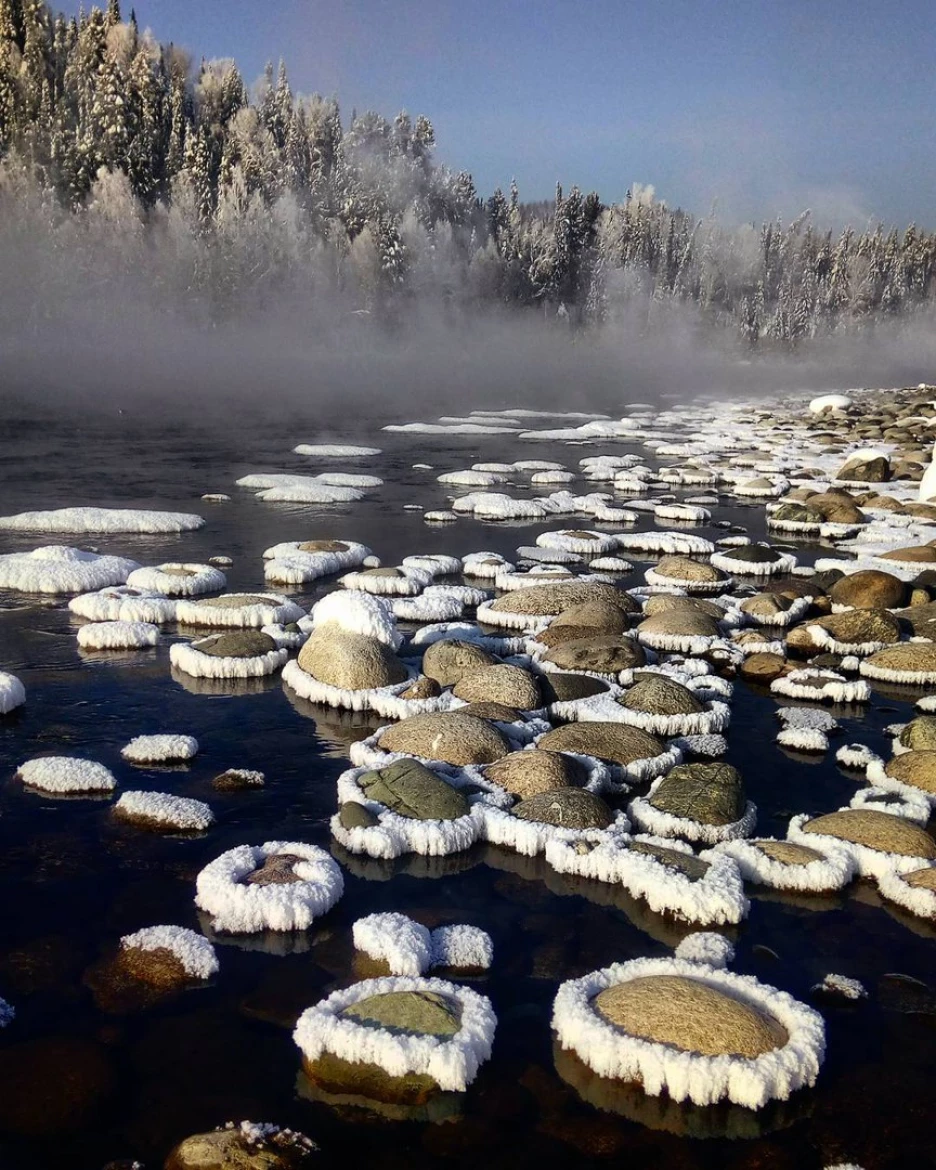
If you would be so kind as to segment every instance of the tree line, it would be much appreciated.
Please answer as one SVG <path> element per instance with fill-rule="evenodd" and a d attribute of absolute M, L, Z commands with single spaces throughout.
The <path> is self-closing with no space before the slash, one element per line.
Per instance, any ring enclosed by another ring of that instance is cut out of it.
<path fill-rule="evenodd" d="M 118 0 L 69 20 L 39 0 L 0 0 L 0 235 L 37 231 L 50 243 L 43 261 L 52 280 L 57 244 L 82 248 L 90 279 L 107 279 L 94 257 L 122 255 L 127 266 L 145 266 L 176 290 L 200 292 L 215 315 L 289 291 L 296 296 L 344 293 L 363 311 L 396 312 L 425 295 L 441 306 L 502 305 L 533 309 L 574 329 L 627 319 L 647 330 L 665 328 L 673 312 L 688 309 L 698 325 L 716 325 L 750 349 L 795 346 L 814 336 L 869 329 L 883 319 L 930 311 L 936 294 L 936 236 L 916 228 L 818 231 L 805 213 L 792 222 L 732 227 L 670 207 L 637 185 L 619 203 L 605 204 L 597 194 L 558 188 L 552 204 L 523 203 L 516 185 L 482 199 L 469 173 L 442 166 L 434 158 L 435 134 L 429 118 L 358 113 L 344 120 L 335 99 L 294 94 L 284 66 L 268 70 L 251 95 L 234 60 L 204 60 L 196 67 L 185 52 L 139 29 L 133 12 L 124 20 Z"/>

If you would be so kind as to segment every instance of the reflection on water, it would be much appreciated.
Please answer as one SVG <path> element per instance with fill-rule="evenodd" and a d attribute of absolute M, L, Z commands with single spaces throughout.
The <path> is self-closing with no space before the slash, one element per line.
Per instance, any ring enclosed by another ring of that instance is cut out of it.
<path fill-rule="evenodd" d="M 832 899 L 754 891 L 750 919 L 726 933 L 737 944 L 735 967 L 804 998 L 829 971 L 859 978 L 871 994 L 862 1004 L 823 1003 L 829 1034 L 828 1060 L 815 1091 L 764 1112 L 688 1109 L 623 1086 L 604 1086 L 551 1044 L 551 1004 L 559 981 L 634 956 L 668 954 L 690 931 L 615 888 L 555 873 L 544 861 L 486 845 L 449 858 L 404 857 L 388 863 L 350 855 L 329 837 L 336 782 L 351 744 L 373 732 L 383 720 L 308 704 L 273 678 L 218 683 L 171 671 L 167 648 L 178 635 L 170 625 L 154 651 L 81 654 L 74 621 L 61 599 L 0 595 L 0 667 L 20 673 L 30 695 L 25 707 L 0 721 L 0 994 L 16 1005 L 17 1020 L 0 1034 L 0 1167 L 4 1170 L 99 1170 L 112 1159 L 136 1158 L 154 1170 L 182 1137 L 235 1119 L 271 1120 L 309 1133 L 325 1150 L 323 1164 L 348 1163 L 413 1170 L 441 1166 L 506 1170 L 604 1166 L 795 1170 L 854 1160 L 872 1170 L 934 1165 L 936 1146 L 929 1123 L 936 1024 L 932 930 L 884 903 L 862 882 Z M 271 508 L 233 484 L 248 471 L 320 471 L 290 454 L 297 433 L 312 442 L 318 429 L 309 422 L 156 429 L 123 419 L 17 425 L 16 460 L 0 461 L 2 512 L 85 503 L 194 511 L 206 517 L 205 529 L 178 537 L 41 538 L 0 532 L 0 552 L 68 542 L 148 563 L 229 555 L 231 590 L 263 589 L 262 551 L 280 541 L 333 537 L 363 541 L 389 565 L 409 554 L 489 550 L 509 557 L 542 530 L 569 525 L 426 524 L 405 503 L 441 508 L 447 501 L 434 476 L 482 461 L 517 459 L 517 441 L 508 435 L 482 441 L 358 431 L 329 435 L 385 448 L 367 467 L 387 484 L 354 508 Z M 404 1121 L 310 1092 L 289 1032 L 302 1008 L 365 973 L 351 946 L 350 925 L 365 913 L 400 910 L 428 926 L 461 921 L 485 928 L 495 940 L 495 967 L 477 983 L 493 1001 L 499 1021 L 493 1057 L 451 1114 Z M 193 905 L 194 877 L 207 862 L 235 844 L 294 839 L 322 845 L 343 865 L 347 893 L 311 932 L 242 936 L 216 935 Z M 777 701 L 738 682 L 727 759 L 743 773 L 761 834 L 783 836 L 791 813 L 836 808 L 853 797 L 857 783 L 826 755 L 804 763 L 775 747 Z M 161 790 L 208 801 L 219 820 L 209 833 L 189 839 L 144 833 L 113 823 L 110 800 L 62 800 L 27 791 L 12 776 L 19 763 L 41 753 L 83 755 L 111 767 L 121 787 Z M 221 971 L 207 987 L 149 1001 L 102 994 L 101 972 L 122 934 L 163 921 L 201 930 L 219 948 Z M 916 692 L 877 687 L 870 708 L 833 709 L 845 737 L 884 751 L 887 724 L 908 719 Z M 201 748 L 184 769 L 131 768 L 119 755 L 132 736 L 159 732 L 192 734 Z M 267 777 L 263 789 L 220 793 L 210 781 L 231 767 L 258 769 Z M 717 515 L 762 537 L 763 511 L 727 503 Z M 534 454 L 568 464 L 602 449 L 538 444 Z M 310 606 L 333 582 L 324 580 L 289 592 Z M 231 502 L 208 507 L 199 497 L 209 490 L 230 492 Z M 692 529 L 715 539 L 723 532 L 703 525 Z M 638 560 L 630 585 L 650 562 Z"/>

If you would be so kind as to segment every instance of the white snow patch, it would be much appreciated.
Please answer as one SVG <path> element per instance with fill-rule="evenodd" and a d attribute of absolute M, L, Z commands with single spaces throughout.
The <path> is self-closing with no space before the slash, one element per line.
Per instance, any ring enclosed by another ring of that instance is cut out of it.
<path fill-rule="evenodd" d="M 154 623 L 119 621 L 110 621 L 93 622 L 81 627 L 77 634 L 77 643 L 81 648 L 89 650 L 120 650 L 150 648 L 157 645 L 160 639 L 160 630 Z"/>
<path fill-rule="evenodd" d="M 125 583 L 138 566 L 136 562 L 125 558 L 99 555 L 68 546 L 46 546 L 28 552 L 0 555 L 0 588 L 33 593 L 79 593 Z"/>
<path fill-rule="evenodd" d="M 171 794 L 146 791 L 127 791 L 122 794 L 114 806 L 114 814 L 119 818 L 129 820 L 143 818 L 158 825 L 184 832 L 205 830 L 213 824 L 215 819 L 210 807 L 204 802 Z"/>
<path fill-rule="evenodd" d="M 735 949 L 730 940 L 723 935 L 713 932 L 698 932 L 686 936 L 677 946 L 674 952 L 675 958 L 701 964 L 715 968 L 725 968 L 734 959 Z"/>
<path fill-rule="evenodd" d="M 166 624 L 175 620 L 177 602 L 156 591 L 135 589 L 127 586 L 112 586 L 93 593 L 83 593 L 71 599 L 68 605 L 69 610 L 76 615 L 95 622 L 113 621 L 140 622 L 156 625 Z"/>
<path fill-rule="evenodd" d="M 94 761 L 73 757 L 49 756 L 32 759 L 19 766 L 17 774 L 24 784 L 31 788 L 57 795 L 112 792 L 116 787 L 116 781 L 112 773 L 103 765 Z"/>
<path fill-rule="evenodd" d="M 148 951 L 163 949 L 170 951 L 179 961 L 188 975 L 194 979 L 208 980 L 219 971 L 219 965 L 214 947 L 206 938 L 192 930 L 173 925 L 158 925 L 145 928 L 124 936 L 120 940 L 121 948 Z"/>
<path fill-rule="evenodd" d="M 137 509 L 118 509 L 91 507 L 70 507 L 55 510 L 26 512 L 0 518 L 0 530 L 65 534 L 172 534 L 196 530 L 204 526 L 205 520 L 199 515 Z"/>
<path fill-rule="evenodd" d="M 122 758 L 135 764 L 144 764 L 185 761 L 191 759 L 198 753 L 198 740 L 191 736 L 178 734 L 154 734 L 136 736 L 121 751 Z"/>

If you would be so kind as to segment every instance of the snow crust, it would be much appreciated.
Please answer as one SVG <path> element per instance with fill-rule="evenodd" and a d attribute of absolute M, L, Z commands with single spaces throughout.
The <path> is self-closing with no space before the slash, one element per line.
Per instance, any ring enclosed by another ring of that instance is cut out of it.
<path fill-rule="evenodd" d="M 134 588 L 150 590 L 174 597 L 188 597 L 224 589 L 226 582 L 226 576 L 218 569 L 206 564 L 169 562 L 155 567 L 136 568 L 127 579 L 127 584 Z"/>
<path fill-rule="evenodd" d="M 21 680 L 11 673 L 0 671 L 0 715 L 5 715 L 22 705 L 26 699 L 26 690 Z"/>
<path fill-rule="evenodd" d="M 374 447 L 345 444 L 300 444 L 293 449 L 295 454 L 330 458 L 347 458 L 368 457 L 382 454 L 382 449 Z"/>
<path fill-rule="evenodd" d="M 241 845 L 225 852 L 201 870 L 196 879 L 196 905 L 211 916 L 214 930 L 235 933 L 253 933 L 264 930 L 285 931 L 306 929 L 338 901 L 344 890 L 343 876 L 339 865 L 321 848 L 301 843 L 272 841 L 259 846 Z M 299 859 L 293 868 L 300 881 L 294 883 L 265 885 L 244 883 L 243 879 L 263 864 L 267 857 L 276 854 L 296 855 Z"/>
<path fill-rule="evenodd" d="M 793 698 L 810 700 L 818 702 L 829 701 L 836 703 L 862 703 L 870 701 L 871 691 L 869 684 L 860 680 L 848 681 L 835 671 L 813 668 L 804 668 L 774 680 L 769 686 L 772 694 Z M 810 680 L 820 680 L 822 684 L 820 688 L 802 685 Z"/>
<path fill-rule="evenodd" d="M 397 627 L 396 619 L 389 602 L 366 592 L 350 589 L 333 591 L 315 604 L 310 612 L 315 629 L 330 625 L 334 625 L 344 630 L 374 638 L 396 650 L 402 643 L 403 638 Z"/>
<path fill-rule="evenodd" d="M 197 754 L 199 747 L 197 739 L 191 736 L 176 734 L 137 735 L 121 751 L 122 758 L 132 763 L 143 764 L 184 761 L 191 759 Z"/>
<path fill-rule="evenodd" d="M 144 818 L 159 825 L 185 832 L 206 830 L 215 822 L 214 814 L 208 805 L 200 801 L 171 794 L 146 791 L 127 791 L 122 794 L 114 806 L 115 815 L 127 819 Z"/>
<path fill-rule="evenodd" d="M 686 936 L 677 946 L 674 952 L 675 958 L 701 964 L 715 968 L 726 968 L 735 956 L 735 949 L 730 940 L 723 935 L 712 932 L 698 932 Z"/>
<path fill-rule="evenodd" d="M 493 943 L 489 934 L 480 928 L 464 924 L 452 924 L 438 927 L 431 932 L 432 967 L 472 970 L 487 970 L 493 963 Z"/>
<path fill-rule="evenodd" d="M 644 1092 L 653 1097 L 665 1092 L 674 1101 L 690 1100 L 703 1107 L 726 1098 L 749 1109 L 759 1109 L 771 1099 L 787 1099 L 797 1088 L 814 1085 L 825 1053 L 825 1030 L 821 1015 L 784 992 L 751 978 L 680 959 L 639 959 L 614 965 L 561 985 L 555 999 L 552 1024 L 564 1049 L 572 1049 L 598 1076 L 641 1084 Z M 628 980 L 659 975 L 682 976 L 700 981 L 714 989 L 747 1001 L 780 1021 L 789 1036 L 786 1045 L 753 1058 L 734 1056 L 705 1056 L 628 1035 L 600 1017 L 591 1004 L 597 993 Z"/>
<path fill-rule="evenodd" d="M 846 849 L 824 843 L 820 846 L 810 845 L 823 857 L 803 864 L 788 864 L 769 857 L 750 841 L 736 839 L 719 843 L 700 855 L 707 861 L 716 856 L 729 856 L 735 861 L 744 879 L 777 890 L 824 893 L 841 889 L 855 876 L 856 866 L 853 856 Z"/>
<path fill-rule="evenodd" d="M 243 599 L 244 604 L 229 608 L 223 608 L 189 600 L 180 600 L 176 605 L 176 620 L 182 625 L 222 628 L 261 628 L 265 625 L 294 623 L 305 616 L 305 610 L 281 594 L 235 594 L 224 595 L 229 600 Z M 249 600 L 261 596 L 262 602 Z"/>
<path fill-rule="evenodd" d="M 205 520 L 199 515 L 137 509 L 124 509 L 89 507 L 70 507 L 45 511 L 30 511 L 0 518 L 0 530 L 65 534 L 172 534 L 196 530 L 204 526 Z"/>
<path fill-rule="evenodd" d="M 81 648 L 91 650 L 115 650 L 140 649 L 156 646 L 160 640 L 159 627 L 148 622 L 112 621 L 93 622 L 81 627 L 77 634 L 77 643 Z"/>
<path fill-rule="evenodd" d="M 17 774 L 26 786 L 56 795 L 112 792 L 116 787 L 116 781 L 112 773 L 103 765 L 97 762 L 74 757 L 49 756 L 31 759 L 18 767 Z"/>
<path fill-rule="evenodd" d="M 188 975 L 197 980 L 207 980 L 219 972 L 219 965 L 214 946 L 206 938 L 192 930 L 173 925 L 158 925 L 145 928 L 121 937 L 120 948 L 148 951 L 163 949 L 169 950 L 179 961 Z"/>
<path fill-rule="evenodd" d="M 79 593 L 125 583 L 138 566 L 136 562 L 125 558 L 99 555 L 68 546 L 48 546 L 35 549 L 30 552 L 0 555 L 0 588 L 31 593 Z"/>
<path fill-rule="evenodd" d="M 175 621 L 177 602 L 161 593 L 151 590 L 139 590 L 126 586 L 113 586 L 91 593 L 83 593 L 71 599 L 68 606 L 72 613 L 94 622 L 114 621 L 137 622 L 160 625 Z"/>
<path fill-rule="evenodd" d="M 432 959 L 432 948 L 430 930 L 401 913 L 373 913 L 353 923 L 352 934 L 355 948 L 375 960 L 381 960 L 387 963 L 393 975 L 421 975 L 430 967 Z"/>
<path fill-rule="evenodd" d="M 358 572 L 352 572 L 342 577 L 339 582 L 343 589 L 381 596 L 413 597 L 420 593 L 432 580 L 432 574 L 424 570 L 413 568 L 403 569 L 403 575 L 398 577 L 368 576 Z"/>
<path fill-rule="evenodd" d="M 236 658 L 212 656 L 201 653 L 195 644 L 175 643 L 170 648 L 170 661 L 175 668 L 191 676 L 220 680 L 262 677 L 273 673 L 285 664 L 289 657 L 289 651 L 284 648 L 273 649 L 262 655 Z"/>
<path fill-rule="evenodd" d="M 490 1001 L 472 990 L 436 978 L 393 976 L 379 979 L 366 980 L 335 992 L 301 1014 L 292 1036 L 307 1061 L 313 1061 L 326 1051 L 351 1062 L 376 1064 L 393 1077 L 413 1073 L 429 1076 L 445 1091 L 464 1091 L 474 1079 L 480 1066 L 490 1057 L 497 1020 Z M 350 1018 L 341 1018 L 339 1012 L 357 1002 L 379 994 L 408 991 L 430 992 L 458 1002 L 461 1013 L 459 1030 L 450 1038 L 409 1034 L 395 1034 L 386 1029 L 369 1027 Z"/>

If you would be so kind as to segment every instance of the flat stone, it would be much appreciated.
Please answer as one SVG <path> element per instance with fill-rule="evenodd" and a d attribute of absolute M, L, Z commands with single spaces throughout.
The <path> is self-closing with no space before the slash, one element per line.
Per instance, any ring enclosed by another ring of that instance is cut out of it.
<path fill-rule="evenodd" d="M 420 820 L 451 820 L 468 814 L 470 805 L 462 793 L 415 759 L 400 759 L 382 769 L 363 773 L 358 781 L 368 798 L 386 805 L 390 810 L 404 817 Z"/>
<path fill-rule="evenodd" d="M 575 830 L 607 828 L 613 822 L 613 814 L 603 800 L 591 793 L 580 788 L 566 787 L 540 793 L 525 799 L 513 807 L 512 813 L 521 819 L 539 822 Z"/>
<path fill-rule="evenodd" d="M 936 842 L 922 829 L 899 816 L 868 809 L 847 809 L 814 818 L 804 825 L 804 832 L 822 834 L 883 852 L 932 860 L 936 859 Z"/>
<path fill-rule="evenodd" d="M 512 746 L 501 731 L 482 719 L 456 711 L 412 716 L 390 727 L 380 736 L 379 745 L 385 751 L 407 753 L 456 765 L 491 763 L 510 752 Z"/>
<path fill-rule="evenodd" d="M 693 763 L 676 766 L 667 774 L 648 801 L 653 807 L 674 816 L 706 824 L 721 826 L 735 822 L 743 816 L 745 808 L 744 790 L 740 774 L 732 765 L 721 763 Z"/>
<path fill-rule="evenodd" d="M 659 975 L 630 980 L 601 991 L 592 1002 L 593 1009 L 601 1016 L 630 1035 L 707 1056 L 732 1055 L 753 1058 L 782 1047 L 788 1041 L 788 1034 L 777 1020 L 753 1004 L 690 977 Z"/>

